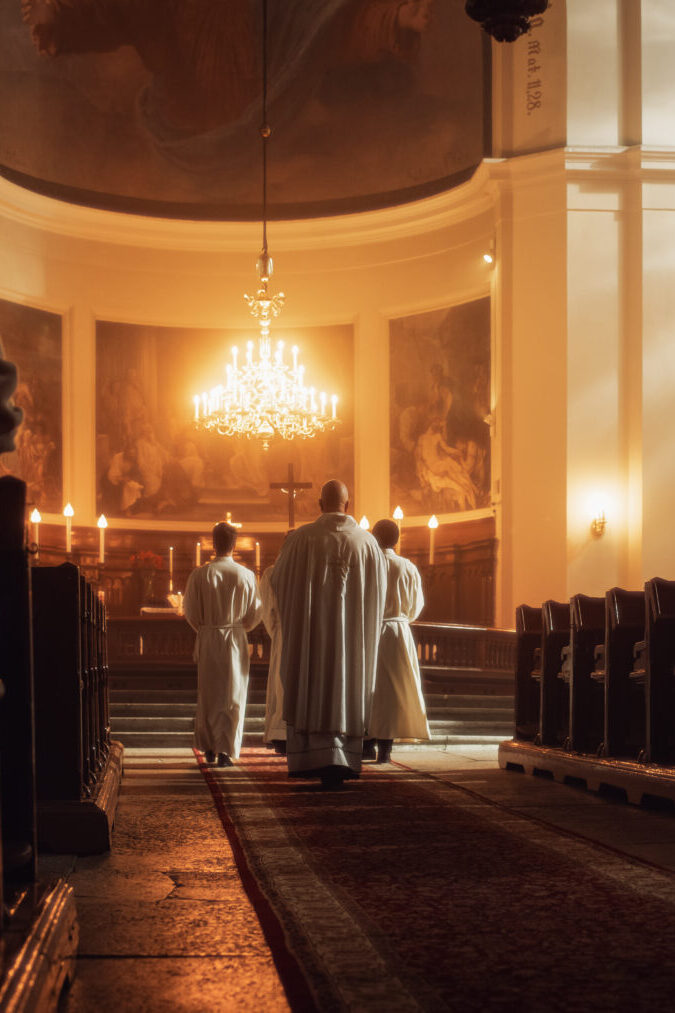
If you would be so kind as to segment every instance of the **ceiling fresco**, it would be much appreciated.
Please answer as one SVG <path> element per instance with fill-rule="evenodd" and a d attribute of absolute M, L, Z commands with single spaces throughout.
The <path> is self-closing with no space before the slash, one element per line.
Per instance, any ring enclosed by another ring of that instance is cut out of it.
<path fill-rule="evenodd" d="M 0 5 L 0 172 L 22 185 L 79 203 L 177 217 L 255 219 L 260 215 L 261 17 L 258 0 L 5 0 Z M 268 105 L 272 129 L 268 190 L 272 217 L 297 217 L 381 207 L 439 191 L 467 178 L 483 156 L 486 131 L 487 53 L 479 28 L 465 16 L 463 0 L 269 0 Z"/>

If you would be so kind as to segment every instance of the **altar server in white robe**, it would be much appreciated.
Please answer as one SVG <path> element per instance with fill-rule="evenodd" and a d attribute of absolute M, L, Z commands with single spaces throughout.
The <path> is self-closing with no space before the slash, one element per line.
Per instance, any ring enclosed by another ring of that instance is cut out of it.
<path fill-rule="evenodd" d="M 348 515 L 348 492 L 343 483 L 334 480 L 323 485 L 320 501 L 321 517 L 288 535 L 270 579 L 277 598 L 282 628 L 281 674 L 284 696 L 284 715 L 287 725 L 287 757 L 290 777 L 320 778 L 325 789 L 339 787 L 346 778 L 358 778 L 361 768 L 362 742 L 371 705 L 386 586 L 385 560 L 374 538 Z"/>
<path fill-rule="evenodd" d="M 412 562 L 396 554 L 394 548 L 399 539 L 399 529 L 394 521 L 385 518 L 374 525 L 373 534 L 384 553 L 387 567 L 387 591 L 378 657 L 376 681 L 371 717 L 368 726 L 369 735 L 377 739 L 378 750 L 377 763 L 389 762 L 394 738 L 429 740 L 430 734 L 423 694 L 416 646 L 409 624 L 417 618 L 424 605 L 421 577 L 417 568 Z"/>
<path fill-rule="evenodd" d="M 271 585 L 272 565 L 263 572 L 260 582 L 260 593 L 262 601 L 262 619 L 270 639 L 270 654 L 267 685 L 264 733 L 264 741 L 273 745 L 276 752 L 285 755 L 286 751 L 286 724 L 283 718 L 283 689 L 280 676 L 281 646 L 281 623 L 275 595 Z"/>
<path fill-rule="evenodd" d="M 194 570 L 189 576 L 183 600 L 183 607 L 186 618 L 197 634 L 193 656 L 198 666 L 198 697 L 194 736 L 194 746 L 205 754 L 207 762 L 213 763 L 216 758 L 219 766 L 232 766 L 231 757 L 239 757 L 243 733 L 249 673 L 249 649 L 246 633 L 260 622 L 262 608 L 255 574 L 233 560 L 232 555 L 238 531 L 232 526 L 222 521 L 213 528 L 214 560 Z"/>

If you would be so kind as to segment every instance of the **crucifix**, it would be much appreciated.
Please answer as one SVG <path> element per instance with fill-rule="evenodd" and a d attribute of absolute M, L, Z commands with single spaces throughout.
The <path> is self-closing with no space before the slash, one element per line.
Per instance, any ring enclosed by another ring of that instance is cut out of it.
<path fill-rule="evenodd" d="M 288 477 L 286 482 L 270 483 L 270 489 L 279 489 L 288 495 L 288 505 L 289 529 L 293 530 L 295 526 L 295 512 L 294 507 L 296 494 L 298 490 L 311 488 L 313 483 L 307 482 L 296 482 L 294 479 L 294 471 L 293 464 L 288 464 Z"/>

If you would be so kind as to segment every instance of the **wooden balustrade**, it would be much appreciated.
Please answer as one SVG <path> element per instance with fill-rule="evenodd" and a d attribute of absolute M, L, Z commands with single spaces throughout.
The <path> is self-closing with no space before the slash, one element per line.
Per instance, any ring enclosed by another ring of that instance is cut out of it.
<path fill-rule="evenodd" d="M 509 671 L 513 669 L 515 656 L 515 632 L 475 626 L 422 622 L 416 622 L 411 625 L 418 645 L 418 655 L 422 665 Z M 157 662 L 166 661 L 191 663 L 194 645 L 194 633 L 185 619 L 174 615 L 148 615 L 138 617 L 110 619 L 108 640 L 111 666 L 135 661 Z M 252 662 L 267 664 L 269 660 L 269 637 L 261 623 L 248 634 Z"/>

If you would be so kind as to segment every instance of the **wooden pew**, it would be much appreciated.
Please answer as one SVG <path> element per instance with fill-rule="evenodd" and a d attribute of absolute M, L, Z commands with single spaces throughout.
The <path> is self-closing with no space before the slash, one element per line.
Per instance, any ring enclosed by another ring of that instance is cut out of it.
<path fill-rule="evenodd" d="M 538 679 L 540 690 L 540 716 L 539 731 L 536 742 L 541 745 L 562 746 L 567 738 L 569 719 L 569 704 L 567 687 L 559 675 L 561 668 L 561 650 L 569 643 L 570 633 L 570 609 L 568 604 L 550 600 L 542 604 L 542 633 L 540 653 L 540 669 L 532 671 L 533 678 Z"/>
<path fill-rule="evenodd" d="M 77 566 L 66 563 L 55 567 L 36 567 L 33 572 L 34 586 L 33 603 L 37 747 L 36 756 L 39 842 L 44 849 L 60 852 L 93 853 L 109 849 L 120 780 L 123 750 L 119 742 L 113 746 L 110 739 L 104 611 L 92 587 L 82 576 Z"/>
<path fill-rule="evenodd" d="M 673 764 L 675 760 L 675 582 L 659 578 L 654 578 L 645 583 L 645 659 L 643 684 L 645 692 L 645 745 L 641 757 L 647 761 L 660 764 Z M 639 666 L 634 666 L 632 677 L 640 681 Z"/>
<path fill-rule="evenodd" d="M 532 678 L 532 672 L 535 667 L 535 651 L 540 650 L 542 631 L 542 609 L 522 604 L 516 610 L 516 663 L 515 696 L 515 738 L 522 741 L 533 741 L 537 735 L 539 727 L 540 690 L 537 680 Z"/>
<path fill-rule="evenodd" d="M 604 639 L 605 619 L 605 598 L 577 594 L 570 599 L 570 612 L 571 626 L 568 665 L 563 665 L 563 675 L 569 686 L 569 734 L 568 745 L 571 750 L 578 752 L 596 752 L 601 748 L 603 740 L 604 690 L 592 677 L 594 665 L 594 652 L 597 644 Z"/>
<path fill-rule="evenodd" d="M 634 647 L 644 636 L 645 610 L 645 591 L 629 591 L 616 587 L 605 593 L 605 641 L 595 648 L 595 667 L 591 677 L 604 692 L 603 733 L 601 755 L 607 757 L 636 758 L 644 742 L 644 689 L 632 681 L 630 676 L 633 669 Z"/>

